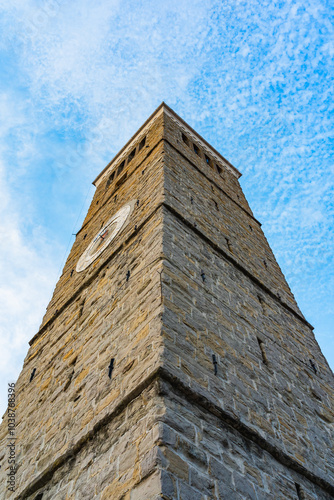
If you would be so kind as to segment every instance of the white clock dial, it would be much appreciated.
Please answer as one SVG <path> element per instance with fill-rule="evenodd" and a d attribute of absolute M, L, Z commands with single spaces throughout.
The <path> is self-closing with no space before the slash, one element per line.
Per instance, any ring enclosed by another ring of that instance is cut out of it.
<path fill-rule="evenodd" d="M 123 206 L 116 214 L 114 214 L 92 240 L 80 258 L 76 267 L 76 271 L 80 272 L 87 268 L 103 251 L 111 242 L 116 236 L 127 224 L 134 207 L 135 201 L 133 201 Z"/>

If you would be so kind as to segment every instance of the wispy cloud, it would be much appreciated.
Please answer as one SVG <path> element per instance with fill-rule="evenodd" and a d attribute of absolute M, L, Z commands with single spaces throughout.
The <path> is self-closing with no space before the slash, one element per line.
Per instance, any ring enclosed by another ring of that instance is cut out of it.
<path fill-rule="evenodd" d="M 0 52 L 2 75 L 0 86 L 1 232 L 8 235 L 0 242 L 2 269 L 0 288 L 2 296 L 1 379 L 17 375 L 30 337 L 36 332 L 84 199 L 91 181 L 163 99 L 243 172 L 242 184 L 255 214 L 259 219 L 306 317 L 319 328 L 318 337 L 328 357 L 334 365 L 333 342 L 330 337 L 333 318 L 334 267 L 333 262 L 333 149 L 331 139 L 333 108 L 331 95 L 334 55 L 332 12 L 327 4 L 316 0 L 275 2 L 241 1 L 227 2 L 190 0 L 129 2 L 76 0 L 70 3 L 59 0 L 14 0 L 9 3 L 0 0 Z M 5 400 L 5 389 L 0 387 L 0 399 Z"/>

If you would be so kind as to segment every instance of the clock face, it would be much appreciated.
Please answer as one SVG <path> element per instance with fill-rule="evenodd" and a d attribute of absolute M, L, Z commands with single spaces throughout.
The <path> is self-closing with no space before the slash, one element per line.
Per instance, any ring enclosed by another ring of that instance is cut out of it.
<path fill-rule="evenodd" d="M 80 272 L 87 268 L 103 251 L 123 228 L 127 225 L 135 203 L 134 201 L 133 201 L 123 206 L 113 217 L 112 216 L 109 220 L 92 240 L 80 258 L 76 267 L 76 271 Z"/>

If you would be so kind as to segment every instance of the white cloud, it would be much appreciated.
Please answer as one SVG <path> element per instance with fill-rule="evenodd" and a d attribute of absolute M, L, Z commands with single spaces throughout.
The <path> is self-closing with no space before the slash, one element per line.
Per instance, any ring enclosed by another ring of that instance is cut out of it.
<path fill-rule="evenodd" d="M 0 232 L 1 236 L 0 247 L 0 274 L 1 278 L 0 289 L 0 395 L 1 411 L 5 410 L 6 388 L 7 381 L 16 380 L 22 365 L 22 361 L 27 351 L 29 339 L 36 333 L 46 306 L 51 289 L 50 284 L 55 281 L 57 271 L 52 264 L 51 251 L 38 228 L 28 241 L 24 235 L 22 214 L 16 212 L 15 201 L 10 197 L 4 176 L 2 163 L 0 163 Z"/>
<path fill-rule="evenodd" d="M 297 297 L 304 297 L 305 316 L 316 318 L 320 306 L 325 314 L 333 314 L 330 294 L 333 289 L 333 168 L 330 160 L 332 43 L 333 31 L 325 5 L 315 0 L 287 2 L 279 6 L 268 0 L 259 10 L 257 1 L 205 2 L 187 0 L 130 2 L 111 1 L 14 0 L 9 3 L 0 0 L 2 41 L 0 51 L 11 51 L 14 77 L 4 82 L 5 91 L 0 97 L 2 119 L 0 123 L 1 195 L 1 231 L 8 236 L 0 244 L 0 258 L 6 262 L 0 286 L 6 313 L 3 320 L 2 353 L 6 352 L 9 362 L 2 360 L 7 370 L 12 363 L 18 371 L 20 363 L 6 344 L 14 343 L 21 354 L 26 352 L 26 342 L 37 329 L 63 253 L 65 231 L 69 235 L 90 182 L 163 99 L 244 173 L 242 183 L 255 214 L 264 224 L 264 229 Z"/>

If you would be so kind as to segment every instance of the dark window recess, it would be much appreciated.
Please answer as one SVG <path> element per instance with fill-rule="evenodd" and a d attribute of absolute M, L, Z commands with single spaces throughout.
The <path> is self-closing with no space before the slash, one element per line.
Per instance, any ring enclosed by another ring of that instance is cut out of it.
<path fill-rule="evenodd" d="M 83 239 L 84 241 L 86 239 L 87 235 L 87 233 L 85 233 Z"/>
<path fill-rule="evenodd" d="M 127 172 L 125 172 L 116 182 L 115 186 L 118 187 L 120 185 L 126 180 L 127 176 Z"/>
<path fill-rule="evenodd" d="M 70 273 L 71 278 L 72 277 L 74 273 L 74 272 L 73 268 Z"/>
<path fill-rule="evenodd" d="M 33 382 L 32 381 L 35 376 L 36 372 L 36 368 L 34 368 L 31 373 L 29 382 Z"/>
<path fill-rule="evenodd" d="M 197 145 L 195 144 L 193 144 L 193 148 L 195 153 L 196 153 L 196 155 L 200 156 L 200 151 Z"/>
<path fill-rule="evenodd" d="M 268 266 L 266 260 L 263 260 L 264 265 L 267 270 Z"/>
<path fill-rule="evenodd" d="M 113 358 L 111 358 L 110 363 L 108 367 L 108 376 L 111 380 L 112 376 L 112 371 L 113 373 L 115 359 Z"/>
<path fill-rule="evenodd" d="M 317 374 L 317 368 L 315 364 L 311 358 L 309 361 L 312 368 L 315 374 Z"/>
<path fill-rule="evenodd" d="M 138 149 L 139 152 L 145 145 L 146 141 L 146 135 L 141 141 L 139 144 Z"/>
<path fill-rule="evenodd" d="M 37 496 L 33 499 L 36 500 L 42 500 L 43 496 L 43 493 L 41 493 L 37 494 Z"/>
<path fill-rule="evenodd" d="M 295 483 L 296 490 L 297 494 L 299 500 L 306 500 L 306 498 L 303 488 L 297 483 Z"/>
<path fill-rule="evenodd" d="M 249 225 L 250 231 L 253 231 L 253 229 L 251 225 Z"/>
<path fill-rule="evenodd" d="M 210 165 L 211 162 L 209 157 L 206 155 L 205 156 L 205 160 L 208 165 Z"/>
<path fill-rule="evenodd" d="M 189 146 L 189 140 L 186 135 L 182 133 L 182 139 L 184 143 L 188 146 Z"/>
<path fill-rule="evenodd" d="M 218 173 L 222 178 L 223 176 L 223 172 L 222 168 L 218 165 L 216 163 L 216 169 Z"/>
<path fill-rule="evenodd" d="M 214 200 L 213 199 L 215 206 L 216 210 L 219 211 L 218 203 Z"/>
<path fill-rule="evenodd" d="M 123 171 L 125 164 L 125 160 L 123 160 L 121 164 L 119 166 L 117 170 L 117 176 Z"/>
<path fill-rule="evenodd" d="M 212 354 L 212 361 L 214 368 L 214 374 L 217 375 L 217 372 L 218 362 L 217 362 L 215 354 Z"/>
<path fill-rule="evenodd" d="M 130 162 L 134 157 L 136 153 L 136 149 L 135 149 L 129 154 L 128 158 L 128 162 Z"/>
<path fill-rule="evenodd" d="M 206 277 L 204 272 L 202 269 L 201 273 L 202 281 L 205 282 L 206 281 Z"/>
<path fill-rule="evenodd" d="M 268 359 L 265 350 L 264 344 L 262 340 L 258 338 L 257 339 L 259 346 L 261 352 L 262 358 L 263 363 L 266 365 L 268 364 Z"/>
<path fill-rule="evenodd" d="M 73 401 L 74 402 L 78 401 L 80 399 L 81 395 L 79 395 L 76 397 L 75 398 Z"/>
<path fill-rule="evenodd" d="M 107 182 L 106 185 L 106 189 L 109 188 L 109 187 L 113 181 L 115 176 L 115 171 L 113 171 L 109 177 Z"/>
<path fill-rule="evenodd" d="M 80 303 L 79 308 L 79 319 L 82 316 L 85 302 L 85 299 Z"/>

